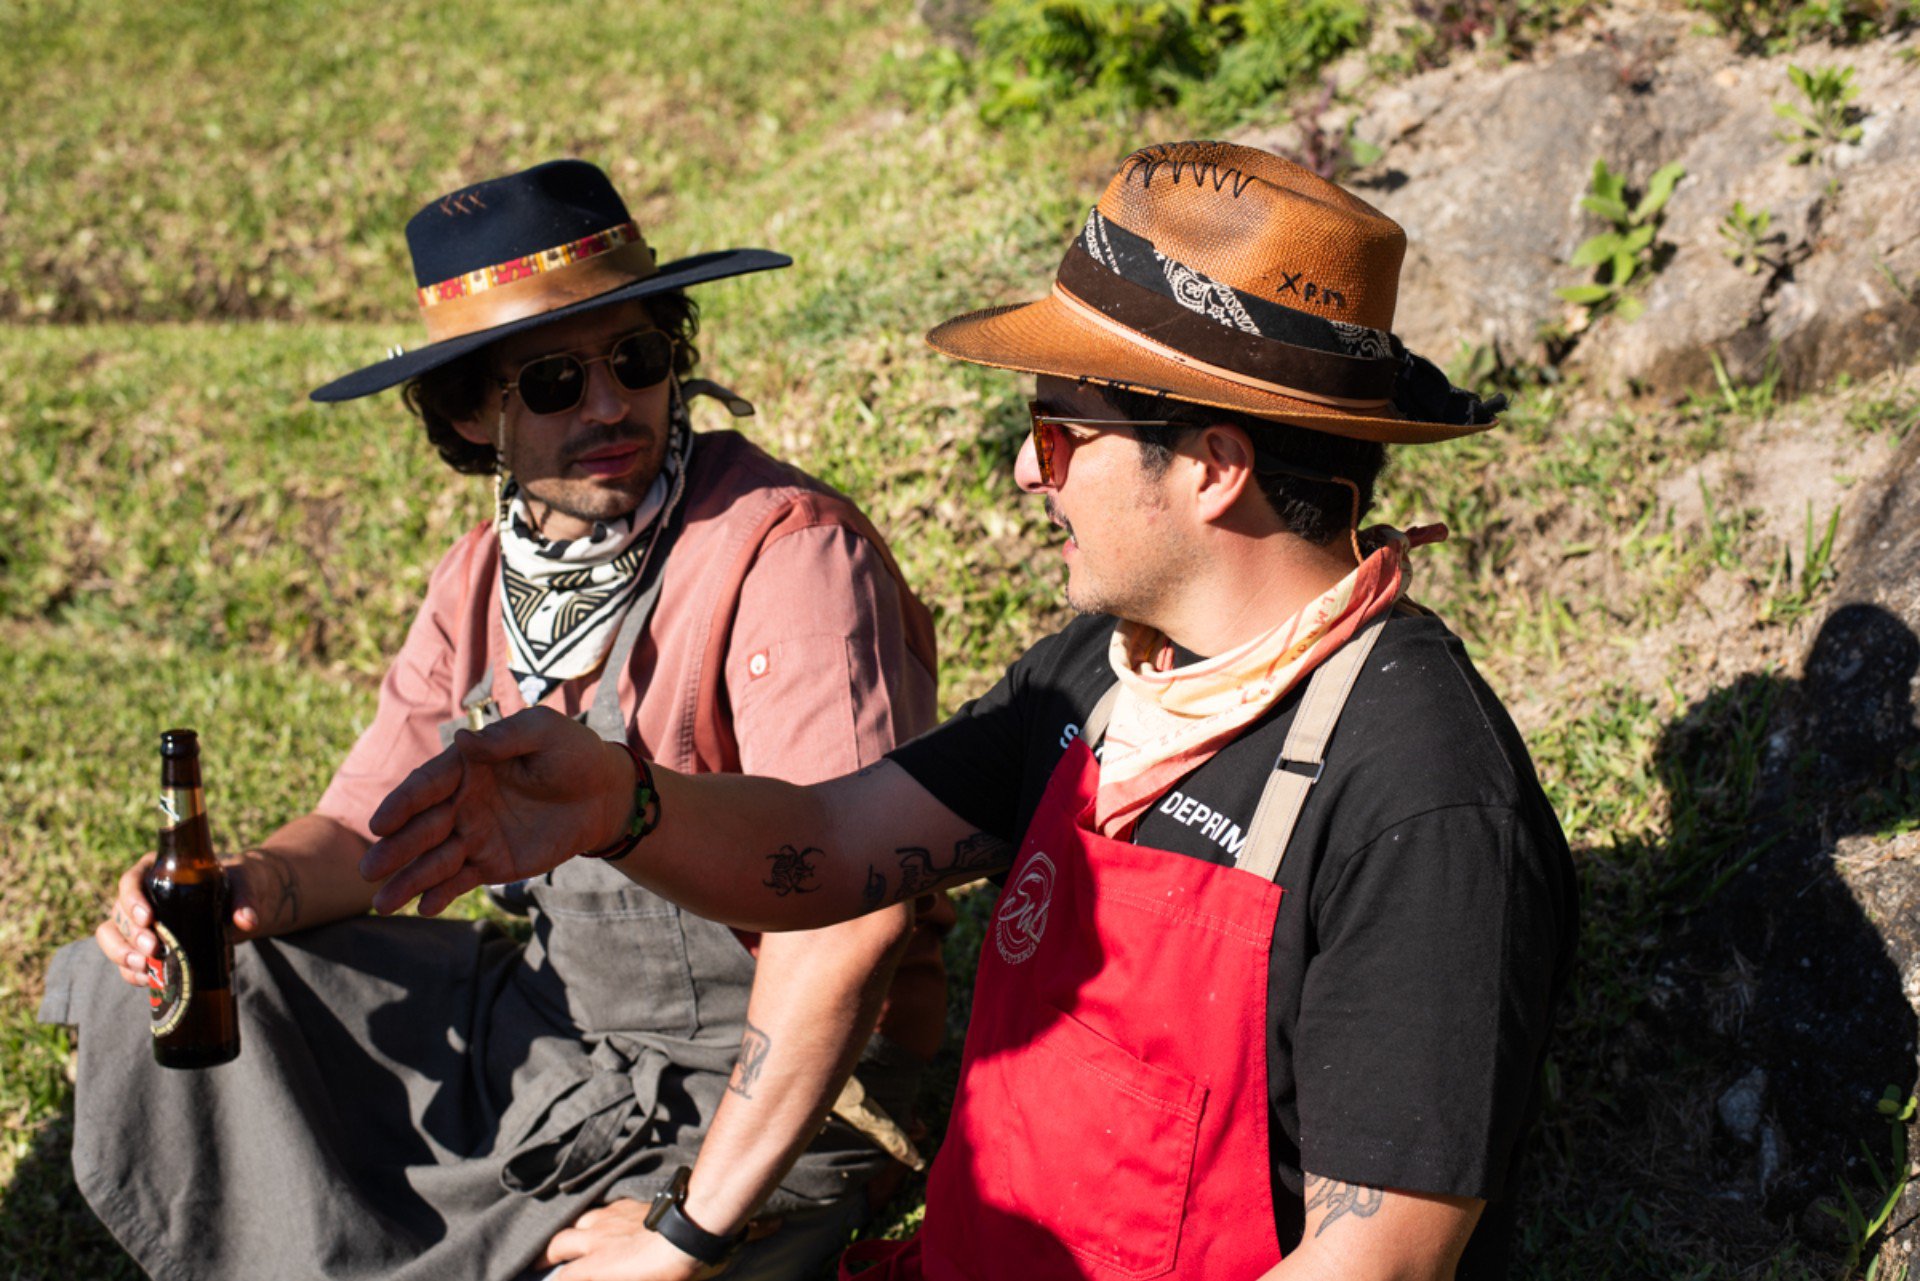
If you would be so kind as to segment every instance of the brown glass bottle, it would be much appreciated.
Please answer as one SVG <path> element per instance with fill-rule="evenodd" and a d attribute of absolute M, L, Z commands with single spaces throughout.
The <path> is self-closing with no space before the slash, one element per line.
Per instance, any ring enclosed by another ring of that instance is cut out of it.
<path fill-rule="evenodd" d="M 239 1054 L 239 1029 L 231 982 L 233 954 L 225 926 L 231 914 L 231 890 L 225 873 L 214 857 L 202 789 L 198 741 L 193 730 L 173 729 L 161 733 L 161 807 L 166 817 L 159 834 L 157 857 L 147 875 L 145 889 L 154 914 L 154 930 L 159 939 L 158 955 L 149 960 L 153 1043 L 156 1062 L 170 1068 L 203 1068 L 231 1061 Z"/>

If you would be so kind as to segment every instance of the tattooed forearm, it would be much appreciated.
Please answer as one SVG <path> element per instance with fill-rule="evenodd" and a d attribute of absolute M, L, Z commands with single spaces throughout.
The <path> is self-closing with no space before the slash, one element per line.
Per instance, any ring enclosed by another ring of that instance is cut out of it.
<path fill-rule="evenodd" d="M 1366 1185 L 1344 1183 L 1307 1174 L 1305 1178 L 1305 1208 L 1309 1215 L 1317 1209 L 1326 1209 L 1326 1214 L 1314 1231 L 1316 1238 L 1325 1233 L 1340 1217 L 1350 1214 L 1357 1218 L 1370 1218 L 1380 1210 L 1384 1197 L 1383 1189 Z"/>
<path fill-rule="evenodd" d="M 812 883 L 816 870 L 813 861 L 823 853 L 816 847 L 797 848 L 791 845 L 784 845 L 776 852 L 767 856 L 773 865 L 769 877 L 763 884 L 772 889 L 777 896 L 784 897 L 791 893 L 811 893 L 821 887 Z"/>
<path fill-rule="evenodd" d="M 955 844 L 953 867 L 957 870 L 977 870 L 985 873 L 1011 866 L 1013 848 L 1010 844 L 988 833 L 977 832 Z"/>
<path fill-rule="evenodd" d="M 908 898 L 926 891 L 939 882 L 958 873 L 969 872 L 985 875 L 1010 865 L 1012 847 L 1004 841 L 987 833 L 977 832 L 956 843 L 951 858 L 939 861 L 926 847 L 897 847 L 902 878 L 898 893 L 900 898 Z"/>
<path fill-rule="evenodd" d="M 298 878 L 290 861 L 283 855 L 263 849 L 250 851 L 253 868 L 249 869 L 248 885 L 263 927 L 274 932 L 287 932 L 298 927 L 302 910 L 302 894 Z"/>
<path fill-rule="evenodd" d="M 745 1031 L 739 1055 L 728 1083 L 728 1090 L 744 1098 L 752 1098 L 752 1088 L 760 1076 L 771 1048 L 770 1036 L 749 1021 L 745 1025 Z"/>
<path fill-rule="evenodd" d="M 881 906 L 886 900 L 886 878 L 870 865 L 867 879 L 862 892 L 862 901 L 865 908 L 872 910 Z"/>

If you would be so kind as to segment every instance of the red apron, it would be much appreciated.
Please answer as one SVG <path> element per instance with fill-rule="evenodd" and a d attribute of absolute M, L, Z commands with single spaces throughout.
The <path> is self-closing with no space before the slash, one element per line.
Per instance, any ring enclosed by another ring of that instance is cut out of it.
<path fill-rule="evenodd" d="M 1280 1261 L 1270 1183 L 1266 1054 L 1268 959 L 1281 890 L 1269 881 L 1236 869 L 1107 838 L 1090 829 L 1099 768 L 1085 741 L 1076 741 L 1056 768 L 1026 834 L 983 946 L 955 1108 L 929 1180 L 924 1225 L 911 1241 L 861 1243 L 846 1259 L 881 1263 L 856 1275 L 872 1281 L 987 1279 L 1254 1278 Z"/>

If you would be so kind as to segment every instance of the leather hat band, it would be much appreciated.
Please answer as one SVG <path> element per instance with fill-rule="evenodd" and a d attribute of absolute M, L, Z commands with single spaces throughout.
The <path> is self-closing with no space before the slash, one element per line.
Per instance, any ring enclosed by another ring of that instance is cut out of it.
<path fill-rule="evenodd" d="M 462 291 L 455 293 L 456 282 L 447 282 L 419 290 L 423 318 L 430 342 L 440 342 L 556 310 L 654 276 L 657 269 L 653 250 L 638 238 L 601 252 L 545 266 L 542 255 L 457 279 Z M 513 269 L 513 279 L 499 279 Z"/>
<path fill-rule="evenodd" d="M 1337 406 L 1364 408 L 1383 406 L 1391 400 L 1400 362 L 1392 356 L 1359 356 L 1302 346 L 1222 323 L 1168 296 L 1104 268 L 1076 241 L 1058 271 L 1056 293 L 1097 312 L 1125 334 L 1136 335 L 1186 365 L 1213 370 L 1235 382 Z M 1296 327 L 1324 326 L 1332 336 L 1330 323 L 1298 313 Z"/>

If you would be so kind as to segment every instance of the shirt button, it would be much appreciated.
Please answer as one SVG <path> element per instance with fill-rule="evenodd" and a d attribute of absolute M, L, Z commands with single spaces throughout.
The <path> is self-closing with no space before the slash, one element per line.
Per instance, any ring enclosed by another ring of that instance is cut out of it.
<path fill-rule="evenodd" d="M 756 677 L 764 676 L 769 666 L 767 654 L 763 651 L 754 653 L 750 658 L 748 664 L 748 669 L 751 676 Z"/>

